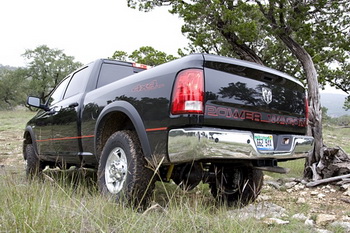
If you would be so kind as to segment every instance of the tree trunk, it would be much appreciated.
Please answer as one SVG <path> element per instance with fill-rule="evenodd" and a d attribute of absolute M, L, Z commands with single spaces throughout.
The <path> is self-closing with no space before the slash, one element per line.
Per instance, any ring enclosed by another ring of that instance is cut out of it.
<path fill-rule="evenodd" d="M 308 134 L 314 137 L 315 141 L 313 150 L 309 154 L 305 165 L 304 176 L 306 178 L 311 178 L 315 180 L 322 178 L 317 174 L 316 169 L 312 169 L 312 166 L 317 166 L 321 158 L 321 150 L 323 146 L 322 125 L 322 114 L 321 110 L 320 97 L 318 85 L 317 72 L 311 57 L 305 49 L 295 41 L 287 34 L 282 33 L 278 36 L 292 52 L 297 58 L 301 63 L 306 74 L 307 83 L 308 89 L 309 115 L 308 127 Z"/>

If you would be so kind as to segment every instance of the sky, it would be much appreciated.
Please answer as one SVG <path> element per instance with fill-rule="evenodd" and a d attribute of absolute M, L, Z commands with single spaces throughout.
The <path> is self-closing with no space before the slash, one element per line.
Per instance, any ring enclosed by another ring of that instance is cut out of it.
<path fill-rule="evenodd" d="M 127 0 L 26 0 L 3 0 L 0 4 L 0 20 L 1 24 L 0 49 L 0 64 L 17 67 L 26 66 L 26 61 L 21 55 L 28 49 L 32 50 L 41 45 L 45 45 L 53 49 L 61 49 L 67 56 L 74 56 L 75 60 L 85 64 L 99 58 L 111 57 L 116 50 L 121 50 L 129 53 L 143 46 L 151 46 L 156 49 L 176 56 L 178 48 L 182 48 L 188 46 L 188 41 L 181 33 L 182 20 L 175 15 L 170 14 L 165 7 L 159 7 L 147 13 L 127 8 Z M 345 93 L 328 86 L 324 92 Z"/>
<path fill-rule="evenodd" d="M 11 0 L 5 0 L 0 2 L 0 20 L 1 24 L 0 49 L 0 64 L 18 67 L 26 65 L 25 60 L 21 55 L 28 49 L 34 49 L 41 45 L 46 45 L 50 48 L 61 49 L 67 55 L 75 57 L 76 61 L 87 63 L 96 59 L 111 57 L 116 50 L 121 50 L 129 53 L 143 46 L 151 46 L 168 54 L 177 55 L 177 49 L 187 46 L 188 42 L 181 32 L 182 21 L 176 16 L 169 13 L 165 7 L 159 8 L 147 13 L 127 8 L 127 0 Z"/>

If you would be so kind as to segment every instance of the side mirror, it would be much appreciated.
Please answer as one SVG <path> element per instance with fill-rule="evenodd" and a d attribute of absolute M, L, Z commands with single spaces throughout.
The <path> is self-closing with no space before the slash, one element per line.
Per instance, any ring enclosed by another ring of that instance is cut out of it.
<path fill-rule="evenodd" d="M 29 96 L 27 99 L 27 103 L 30 107 L 31 106 L 42 109 L 46 110 L 48 109 L 45 105 L 41 104 L 41 99 L 37 97 L 35 97 Z"/>

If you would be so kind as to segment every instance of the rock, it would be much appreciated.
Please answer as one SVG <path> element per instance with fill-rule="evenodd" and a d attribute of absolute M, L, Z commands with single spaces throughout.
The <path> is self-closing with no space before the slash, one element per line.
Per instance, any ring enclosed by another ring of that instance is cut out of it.
<path fill-rule="evenodd" d="M 260 194 L 257 198 L 257 202 L 266 201 L 271 200 L 271 197 L 263 194 Z"/>
<path fill-rule="evenodd" d="M 281 186 L 278 182 L 274 181 L 267 181 L 264 183 L 275 188 L 275 189 L 279 189 L 277 190 L 281 189 Z"/>
<path fill-rule="evenodd" d="M 276 225 L 274 224 L 279 225 L 284 225 L 289 223 L 289 221 L 285 221 L 277 218 L 269 218 L 265 220 L 264 219 L 264 223 L 268 224 L 269 225 Z"/>
<path fill-rule="evenodd" d="M 315 229 L 315 232 L 322 233 L 334 233 L 330 231 L 325 229 Z"/>
<path fill-rule="evenodd" d="M 343 228 L 345 232 L 350 232 L 350 222 L 334 222 L 330 225 L 333 227 L 338 227 Z"/>
<path fill-rule="evenodd" d="M 299 197 L 296 202 L 298 204 L 302 204 L 306 203 L 306 199 L 302 197 Z"/>
<path fill-rule="evenodd" d="M 283 208 L 275 204 L 267 202 L 260 202 L 262 203 L 255 204 L 251 204 L 243 208 L 230 211 L 227 212 L 229 216 L 229 217 L 233 218 L 237 218 L 237 217 L 243 220 L 250 218 L 254 218 L 258 219 L 267 218 L 288 217 L 285 213 L 287 211 Z"/>
<path fill-rule="evenodd" d="M 317 196 L 319 193 L 320 192 L 314 191 L 313 191 L 309 194 L 312 196 Z"/>
<path fill-rule="evenodd" d="M 311 219 L 306 219 L 304 223 L 306 226 L 313 226 L 314 225 L 314 221 Z"/>
<path fill-rule="evenodd" d="M 321 193 L 316 196 L 320 199 L 323 199 L 326 195 Z"/>
<path fill-rule="evenodd" d="M 305 196 L 309 193 L 305 191 L 302 192 L 300 192 L 299 195 L 300 196 L 304 197 Z"/>
<path fill-rule="evenodd" d="M 300 183 L 305 185 L 310 181 L 308 181 L 304 179 L 303 178 L 300 182 Z"/>
<path fill-rule="evenodd" d="M 347 191 L 342 194 L 345 196 L 350 196 L 350 189 L 347 190 Z"/>
<path fill-rule="evenodd" d="M 293 181 L 294 182 L 288 182 L 283 185 L 287 188 L 285 189 L 290 189 L 294 187 L 296 184 L 297 186 L 297 182 Z"/>
<path fill-rule="evenodd" d="M 323 214 L 319 214 L 316 219 L 316 224 L 318 225 L 322 225 L 332 221 L 336 220 L 336 216 L 335 215 Z"/>
<path fill-rule="evenodd" d="M 340 186 L 340 190 L 345 191 L 349 190 L 350 188 L 350 184 L 344 184 Z"/>
<path fill-rule="evenodd" d="M 304 214 L 298 213 L 299 214 L 295 214 L 290 218 L 300 220 L 304 221 L 308 219 Z"/>
<path fill-rule="evenodd" d="M 294 190 L 297 191 L 304 190 L 305 189 L 305 185 L 303 184 L 298 184 L 294 186 Z"/>

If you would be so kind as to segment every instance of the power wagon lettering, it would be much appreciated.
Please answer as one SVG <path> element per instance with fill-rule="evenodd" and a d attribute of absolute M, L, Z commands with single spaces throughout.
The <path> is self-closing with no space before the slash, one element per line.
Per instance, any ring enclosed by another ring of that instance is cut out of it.
<path fill-rule="evenodd" d="M 235 108 L 223 107 L 218 107 L 210 105 L 206 105 L 205 115 L 213 117 L 217 117 L 233 119 L 249 120 L 258 122 L 262 122 L 276 124 L 285 125 L 289 125 L 301 127 L 306 127 L 306 118 L 299 118 L 280 115 L 273 114 L 269 114 L 244 110 Z"/>

